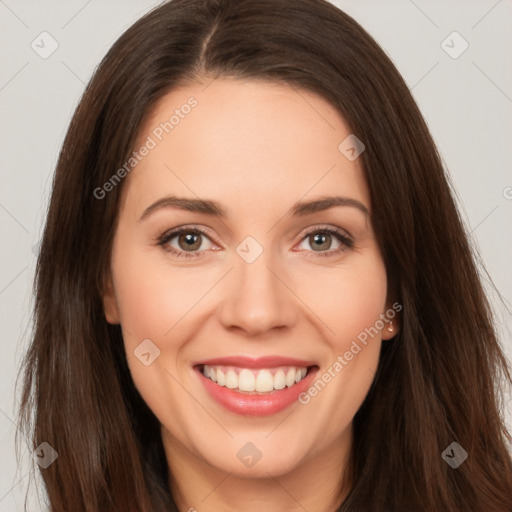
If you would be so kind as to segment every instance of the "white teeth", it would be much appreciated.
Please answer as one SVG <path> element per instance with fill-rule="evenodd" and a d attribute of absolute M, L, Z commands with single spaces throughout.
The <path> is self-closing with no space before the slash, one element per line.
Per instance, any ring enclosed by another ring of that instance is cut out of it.
<path fill-rule="evenodd" d="M 234 389 L 238 387 L 238 378 L 236 374 L 233 370 L 229 370 L 226 375 L 225 384 L 227 388 Z"/>
<path fill-rule="evenodd" d="M 274 376 L 274 388 L 277 389 L 281 389 L 285 388 L 286 384 L 286 378 L 283 370 L 279 369 Z"/>
<path fill-rule="evenodd" d="M 240 371 L 238 378 L 238 387 L 240 391 L 255 391 L 255 378 L 252 372 L 248 369 L 244 369 Z"/>
<path fill-rule="evenodd" d="M 293 368 L 289 370 L 288 371 L 286 375 L 286 384 L 289 388 L 290 387 L 295 383 L 296 372 Z"/>
<path fill-rule="evenodd" d="M 267 370 L 261 370 L 257 375 L 256 379 L 255 390 L 259 392 L 268 392 L 274 390 L 274 380 L 272 374 Z"/>
<path fill-rule="evenodd" d="M 203 375 L 219 385 L 224 386 L 230 389 L 237 389 L 243 392 L 252 392 L 265 393 L 290 387 L 299 382 L 307 375 L 307 367 L 284 367 L 268 369 L 253 369 L 229 367 L 212 366 L 204 365 L 203 370 Z"/>

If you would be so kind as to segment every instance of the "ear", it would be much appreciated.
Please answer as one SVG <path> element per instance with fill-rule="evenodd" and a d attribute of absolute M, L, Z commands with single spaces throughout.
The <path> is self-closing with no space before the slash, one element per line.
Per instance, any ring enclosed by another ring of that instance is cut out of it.
<path fill-rule="evenodd" d="M 112 278 L 109 274 L 109 277 L 105 280 L 103 288 L 102 296 L 103 306 L 105 317 L 108 323 L 113 324 L 119 324 L 120 322 L 119 318 L 120 318 L 118 305 L 117 300 L 115 293 Z"/>
<path fill-rule="evenodd" d="M 399 302 L 395 301 L 396 302 L 386 304 L 386 309 L 384 313 L 383 312 L 385 325 L 381 332 L 383 340 L 388 340 L 393 338 L 399 333 L 400 329 L 400 316 L 398 312 L 402 310 L 402 306 Z"/>

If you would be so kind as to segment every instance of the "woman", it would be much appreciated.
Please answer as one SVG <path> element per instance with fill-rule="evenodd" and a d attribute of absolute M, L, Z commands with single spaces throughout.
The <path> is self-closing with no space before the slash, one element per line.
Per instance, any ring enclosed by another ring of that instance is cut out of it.
<path fill-rule="evenodd" d="M 58 162 L 36 278 L 35 332 L 25 363 L 21 426 L 29 431 L 33 414 L 33 446 L 48 442 L 59 457 L 42 472 L 52 511 L 252 510 L 367 511 L 512 511 L 512 463 L 500 403 L 500 379 L 511 382 L 508 364 L 499 344 L 469 245 L 435 146 L 408 88 L 384 52 L 354 20 L 323 0 L 173 0 L 144 16 L 115 43 L 95 73 L 75 113 Z"/>

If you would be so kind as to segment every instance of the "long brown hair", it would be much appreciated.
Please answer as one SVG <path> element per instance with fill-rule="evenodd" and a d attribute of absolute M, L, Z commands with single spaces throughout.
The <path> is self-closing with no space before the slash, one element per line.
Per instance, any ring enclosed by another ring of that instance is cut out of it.
<path fill-rule="evenodd" d="M 512 511 L 512 465 L 501 403 L 502 381 L 511 384 L 510 369 L 496 336 L 491 309 L 482 287 L 474 257 L 440 159 L 426 125 L 404 81 L 382 49 L 352 18 L 324 0 L 173 0 L 151 11 L 126 31 L 105 56 L 86 89 L 74 115 L 59 157 L 36 273 L 33 337 L 22 369 L 23 391 L 20 407 L 20 427 L 35 447 L 46 441 L 58 451 L 59 459 L 42 473 L 52 512 L 164 511 L 173 506 L 158 421 L 137 392 L 127 367 L 120 327 L 107 324 L 102 307 L 102 287 L 109 272 L 112 241 L 115 232 L 122 182 L 100 200 L 94 194 L 129 158 L 140 127 L 156 101 L 172 89 L 195 80 L 220 76 L 267 80 L 314 92 L 330 102 L 366 148 L 360 157 L 370 192 L 373 224 L 392 288 L 403 307 L 399 336 L 382 345 L 380 365 L 369 393 L 354 419 L 354 443 L 349 465 L 354 485 L 341 508 L 342 512 L 417 511 Z M 470 454 L 466 461 L 455 470 L 440 455 L 454 441 Z"/>

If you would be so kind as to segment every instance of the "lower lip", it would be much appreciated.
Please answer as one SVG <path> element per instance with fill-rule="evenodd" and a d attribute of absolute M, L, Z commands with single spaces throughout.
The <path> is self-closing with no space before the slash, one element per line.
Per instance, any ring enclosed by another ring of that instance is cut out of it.
<path fill-rule="evenodd" d="M 284 410 L 292 404 L 297 401 L 299 395 L 304 392 L 309 388 L 316 372 L 319 369 L 315 367 L 309 370 L 305 378 L 292 386 L 260 395 L 256 394 L 249 394 L 241 393 L 227 387 L 218 385 L 204 375 L 201 370 L 197 369 L 201 380 L 207 391 L 213 399 L 230 411 L 240 415 L 251 416 L 263 416 L 272 415 Z"/>

